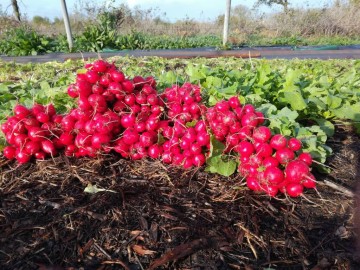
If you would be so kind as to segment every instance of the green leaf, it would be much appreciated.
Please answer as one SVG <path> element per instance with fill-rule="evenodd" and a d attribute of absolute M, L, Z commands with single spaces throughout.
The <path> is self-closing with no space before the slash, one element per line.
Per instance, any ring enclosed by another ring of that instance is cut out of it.
<path fill-rule="evenodd" d="M 328 95 L 327 98 L 327 103 L 329 107 L 329 108 L 334 109 L 335 109 L 341 106 L 343 100 L 342 98 L 331 95 Z"/>
<path fill-rule="evenodd" d="M 225 145 L 219 141 L 213 136 L 211 136 L 210 139 L 210 157 L 223 155 L 224 149 L 225 149 Z"/>
<path fill-rule="evenodd" d="M 298 111 L 300 110 L 304 110 L 307 106 L 307 105 L 301 93 L 297 92 L 284 92 L 284 97 L 286 101 L 292 108 L 293 109 Z"/>
<path fill-rule="evenodd" d="M 226 158 L 225 156 L 221 155 L 217 156 L 215 156 L 208 158 L 207 162 L 207 166 L 205 170 L 206 171 L 213 173 L 217 173 L 219 174 L 227 177 L 232 175 L 236 170 L 237 166 L 237 162 L 234 160 L 230 158 Z"/>
<path fill-rule="evenodd" d="M 325 119 L 319 118 L 315 119 L 314 119 L 320 127 L 326 134 L 328 137 L 332 137 L 334 135 L 335 129 L 334 125 L 329 121 Z"/>
<path fill-rule="evenodd" d="M 281 118 L 287 119 L 291 122 L 295 122 L 295 121 L 299 115 L 296 111 L 293 111 L 288 108 L 289 107 L 285 107 L 281 109 L 277 114 L 278 117 Z"/>

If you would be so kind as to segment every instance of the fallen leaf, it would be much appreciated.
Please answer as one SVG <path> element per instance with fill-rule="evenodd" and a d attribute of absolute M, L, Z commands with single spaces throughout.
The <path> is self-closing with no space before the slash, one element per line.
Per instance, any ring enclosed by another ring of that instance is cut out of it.
<path fill-rule="evenodd" d="M 139 255 L 143 256 L 146 255 L 153 255 L 157 252 L 147 249 L 140 245 L 133 245 L 132 248 L 133 251 Z"/>
<path fill-rule="evenodd" d="M 90 182 L 84 190 L 84 192 L 92 194 L 95 194 L 99 192 L 106 191 L 116 193 L 116 191 L 100 188 L 98 188 L 96 184 L 94 185 L 93 186 Z"/>

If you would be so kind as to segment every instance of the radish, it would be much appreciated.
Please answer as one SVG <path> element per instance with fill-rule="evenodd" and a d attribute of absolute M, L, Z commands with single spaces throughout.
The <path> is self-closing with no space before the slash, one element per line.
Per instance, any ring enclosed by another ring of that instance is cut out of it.
<path fill-rule="evenodd" d="M 246 181 L 247 187 L 251 190 L 256 191 L 260 191 L 262 189 L 257 179 L 255 178 L 257 177 L 248 176 L 247 178 L 246 176 Z"/>
<path fill-rule="evenodd" d="M 32 113 L 31 112 L 29 109 L 22 105 L 18 104 L 16 106 L 15 104 L 14 110 L 14 114 L 17 118 L 21 120 L 22 119 L 23 119 Z"/>
<path fill-rule="evenodd" d="M 129 128 L 125 130 L 123 134 L 123 139 L 125 143 L 129 145 L 133 145 L 134 143 L 138 142 L 139 138 L 139 134 L 132 128 Z"/>
<path fill-rule="evenodd" d="M 312 163 L 313 162 L 311 154 L 306 152 L 301 153 L 298 157 L 298 159 L 303 161 L 304 162 L 308 165 L 310 166 Z"/>
<path fill-rule="evenodd" d="M 148 151 L 148 156 L 154 159 L 158 159 L 161 155 L 163 151 L 163 149 L 160 145 L 156 144 L 152 144 L 154 145 L 149 146 Z"/>
<path fill-rule="evenodd" d="M 247 157 L 251 156 L 254 152 L 255 150 L 253 144 L 247 141 L 242 141 L 235 147 L 235 151 L 239 153 L 242 156 L 247 156 Z"/>
<path fill-rule="evenodd" d="M 108 66 L 107 62 L 104 61 L 100 59 L 95 61 L 94 61 L 92 65 L 92 69 L 96 72 L 103 73 L 107 71 L 108 67 Z"/>
<path fill-rule="evenodd" d="M 228 102 L 229 104 L 232 109 L 235 109 L 240 107 L 241 105 L 241 104 L 238 97 L 236 96 L 234 96 L 230 98 L 229 97 Z"/>
<path fill-rule="evenodd" d="M 309 173 L 301 182 L 302 185 L 307 188 L 316 188 L 316 180 L 313 174 Z"/>
<path fill-rule="evenodd" d="M 277 167 L 267 167 L 264 172 L 264 177 L 268 184 L 271 185 L 276 185 L 280 183 L 284 180 L 284 175 L 282 170 Z"/>
<path fill-rule="evenodd" d="M 40 151 L 41 147 L 41 146 L 40 142 L 30 141 L 28 141 L 24 146 L 24 150 L 26 153 L 30 155 L 34 155 L 36 153 Z"/>
<path fill-rule="evenodd" d="M 205 164 L 206 160 L 205 155 L 201 153 L 198 153 L 194 155 L 192 161 L 193 165 L 197 167 L 200 167 Z M 192 152 L 191 154 L 193 154 Z"/>
<path fill-rule="evenodd" d="M 284 136 L 280 134 L 277 134 L 273 136 L 272 137 L 270 140 L 270 146 L 276 150 L 279 150 L 286 147 L 287 143 L 287 139 Z"/>
<path fill-rule="evenodd" d="M 286 164 L 293 160 L 295 156 L 294 152 L 288 148 L 286 147 L 284 148 L 282 148 L 276 151 L 275 156 L 275 157 L 279 162 L 281 164 Z"/>
<path fill-rule="evenodd" d="M 99 77 L 98 72 L 92 70 L 88 70 L 86 73 L 86 78 L 89 83 L 93 84 L 97 83 L 100 79 L 100 75 Z"/>
<path fill-rule="evenodd" d="M 308 175 L 310 171 L 308 165 L 304 162 L 300 160 L 295 160 L 288 163 L 284 171 L 287 181 L 296 183 L 300 183 L 301 179 L 302 180 Z"/>
<path fill-rule="evenodd" d="M 263 126 L 261 126 L 254 129 L 253 134 L 252 136 L 255 141 L 261 142 L 263 143 L 268 142 L 268 141 L 271 137 L 271 132 L 270 128 Z"/>
<path fill-rule="evenodd" d="M 286 185 L 286 193 L 291 197 L 296 197 L 300 196 L 303 192 L 303 186 L 301 184 L 295 183 L 290 183 Z"/>
<path fill-rule="evenodd" d="M 17 161 L 21 164 L 23 164 L 29 162 L 31 158 L 31 156 L 24 151 L 19 151 L 16 155 L 15 157 Z"/>
<path fill-rule="evenodd" d="M 15 158 L 16 156 L 16 148 L 11 146 L 5 146 L 3 150 L 3 154 L 7 159 L 11 159 L 10 160 Z"/>
<path fill-rule="evenodd" d="M 292 151 L 296 151 L 300 150 L 302 146 L 301 141 L 295 138 L 290 138 L 288 141 L 288 148 L 292 150 Z"/>

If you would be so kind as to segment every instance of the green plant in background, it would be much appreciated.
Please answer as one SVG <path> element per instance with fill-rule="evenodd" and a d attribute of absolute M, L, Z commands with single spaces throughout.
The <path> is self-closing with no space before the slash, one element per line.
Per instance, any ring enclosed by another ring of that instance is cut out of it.
<path fill-rule="evenodd" d="M 6 31 L 0 42 L 0 53 L 13 56 L 37 55 L 40 54 L 50 52 L 52 51 L 52 43 L 53 39 L 39 34 L 33 30 L 20 27 L 21 28 L 16 28 Z"/>

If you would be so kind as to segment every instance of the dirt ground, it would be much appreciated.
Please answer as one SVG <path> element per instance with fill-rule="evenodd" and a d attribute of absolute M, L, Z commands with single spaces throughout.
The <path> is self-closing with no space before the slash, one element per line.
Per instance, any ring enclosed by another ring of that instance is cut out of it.
<path fill-rule="evenodd" d="M 339 127 L 334 137 L 328 141 L 334 152 L 326 164 L 332 168 L 332 173 L 328 175 L 316 174 L 318 181 L 318 190 L 307 190 L 303 197 L 292 199 L 281 196 L 275 199 L 261 194 L 254 194 L 247 189 L 243 180 L 238 175 L 228 178 L 206 173 L 203 169 L 186 171 L 149 160 L 138 162 L 125 160 L 111 154 L 97 159 L 71 159 L 61 156 L 51 160 L 39 161 L 19 166 L 0 157 L 0 269 L 123 269 L 127 270 L 160 269 L 308 269 L 314 270 L 333 269 L 360 269 L 360 257 L 356 253 L 355 206 L 356 197 L 355 192 L 359 174 L 360 139 L 350 130 Z M 91 189 L 91 184 L 93 192 L 98 187 L 97 193 L 84 192 L 85 188 Z"/>

